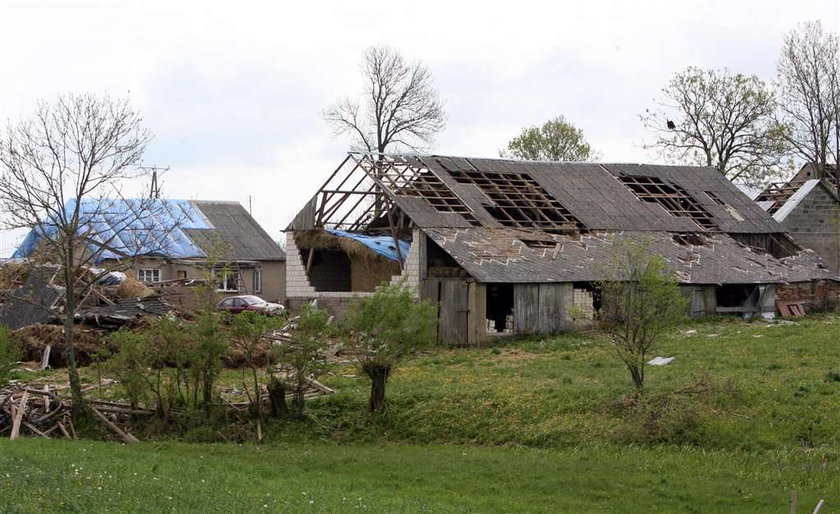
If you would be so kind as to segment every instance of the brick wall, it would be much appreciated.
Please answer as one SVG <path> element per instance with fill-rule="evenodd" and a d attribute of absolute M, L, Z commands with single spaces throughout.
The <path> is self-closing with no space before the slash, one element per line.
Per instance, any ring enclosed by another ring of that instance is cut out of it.
<path fill-rule="evenodd" d="M 776 295 L 778 301 L 800 301 L 805 302 L 806 311 L 809 312 L 831 310 L 837 309 L 840 304 L 840 283 L 826 280 L 820 281 L 795 283 L 778 287 Z"/>

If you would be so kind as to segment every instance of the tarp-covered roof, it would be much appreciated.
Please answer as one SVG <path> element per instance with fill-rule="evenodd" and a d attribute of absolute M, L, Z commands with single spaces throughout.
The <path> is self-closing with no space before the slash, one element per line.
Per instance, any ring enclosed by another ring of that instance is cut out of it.
<path fill-rule="evenodd" d="M 409 253 L 410 245 L 409 241 L 399 240 L 400 254 L 398 258 L 396 247 L 394 244 L 394 238 L 390 236 L 372 236 L 331 229 L 327 229 L 326 231 L 336 236 L 350 238 L 364 245 L 378 254 L 391 260 L 399 262 L 401 257 L 403 262 Z"/>
<path fill-rule="evenodd" d="M 256 222 L 240 204 L 233 202 L 205 202 L 171 199 L 144 200 L 132 199 L 91 199 L 83 199 L 80 208 L 81 227 L 78 235 L 87 238 L 89 250 L 94 253 L 96 262 L 138 256 L 160 256 L 179 259 L 203 258 L 207 256 L 208 241 L 222 240 L 229 255 L 244 260 L 281 260 L 285 258 L 283 251 Z M 56 232 L 55 224 L 45 220 L 42 226 L 30 231 L 12 257 L 21 258 L 31 256 L 44 237 L 52 237 Z M 75 204 L 71 200 L 66 208 L 71 213 Z"/>

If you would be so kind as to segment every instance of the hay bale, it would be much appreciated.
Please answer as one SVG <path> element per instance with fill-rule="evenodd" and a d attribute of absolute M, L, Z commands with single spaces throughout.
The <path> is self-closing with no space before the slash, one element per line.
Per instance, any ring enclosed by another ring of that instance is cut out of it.
<path fill-rule="evenodd" d="M 116 294 L 118 298 L 144 298 L 155 294 L 154 290 L 132 276 L 127 274 L 125 279 L 116 290 Z"/>
<path fill-rule="evenodd" d="M 7 291 L 21 286 L 29 274 L 32 266 L 26 262 L 8 262 L 0 266 L 0 290 Z"/>
<path fill-rule="evenodd" d="M 12 332 L 11 336 L 20 346 L 25 361 L 40 361 L 45 350 L 48 345 L 52 346 L 49 362 L 50 366 L 54 368 L 66 367 L 66 359 L 64 350 L 64 331 L 62 326 L 35 324 Z M 77 326 L 74 332 L 74 347 L 77 366 L 88 366 L 92 361 L 92 354 L 104 348 L 114 351 L 115 346 L 107 341 L 104 333 Z"/>

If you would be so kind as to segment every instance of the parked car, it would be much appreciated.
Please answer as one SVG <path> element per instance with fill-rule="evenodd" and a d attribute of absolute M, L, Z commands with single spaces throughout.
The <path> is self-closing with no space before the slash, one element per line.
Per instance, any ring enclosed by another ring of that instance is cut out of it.
<path fill-rule="evenodd" d="M 259 297 L 252 295 L 244 295 L 240 296 L 235 296 L 227 297 L 220 301 L 218 309 L 229 312 L 233 314 L 237 314 L 244 311 L 253 311 L 268 314 L 278 314 L 284 310 L 284 305 L 277 303 L 268 302 Z"/>

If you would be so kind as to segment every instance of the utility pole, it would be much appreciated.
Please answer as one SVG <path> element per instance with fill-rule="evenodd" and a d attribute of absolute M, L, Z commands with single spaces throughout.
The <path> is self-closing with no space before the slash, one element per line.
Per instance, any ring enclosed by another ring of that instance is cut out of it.
<path fill-rule="evenodd" d="M 152 171 L 151 187 L 150 188 L 149 198 L 156 199 L 160 199 L 160 185 L 158 181 L 158 172 L 165 172 L 170 170 L 170 166 L 163 167 L 151 166 L 145 167 L 141 166 L 140 169 L 147 171 Z"/>

